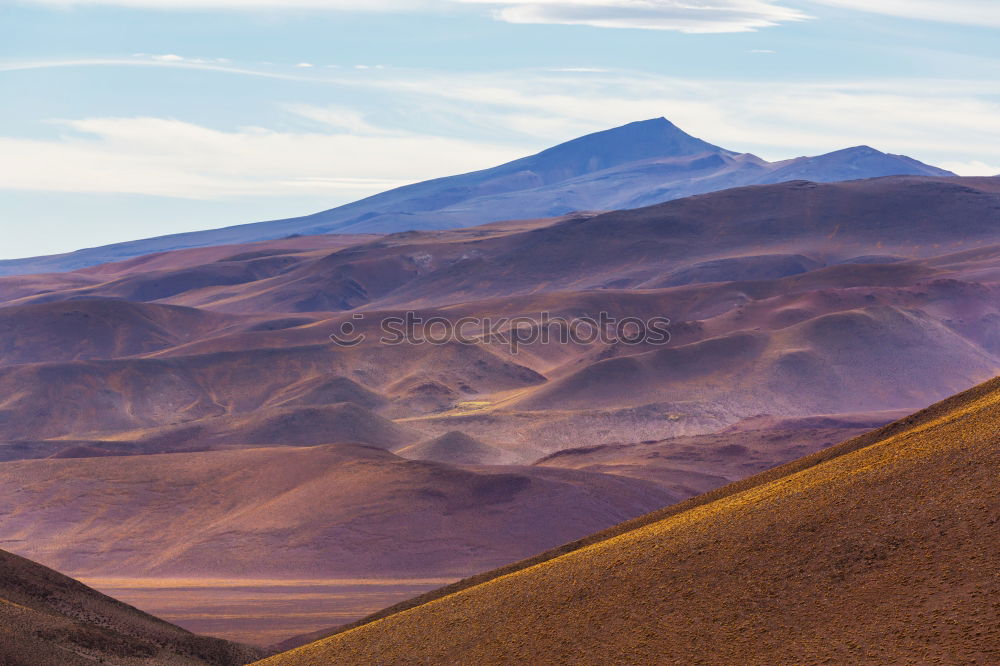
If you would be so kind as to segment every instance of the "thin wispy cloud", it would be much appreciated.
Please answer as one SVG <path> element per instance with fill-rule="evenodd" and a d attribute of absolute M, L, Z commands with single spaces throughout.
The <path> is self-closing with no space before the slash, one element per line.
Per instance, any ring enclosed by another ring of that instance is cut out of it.
<path fill-rule="evenodd" d="M 315 79 L 299 73 L 269 70 L 250 66 L 240 66 L 227 59 L 204 60 L 200 59 L 165 59 L 138 53 L 131 58 L 83 58 L 12 61 L 0 62 L 0 72 L 45 69 L 82 67 L 156 67 L 189 69 L 211 71 L 248 76 L 299 81 L 314 81 Z"/>
<path fill-rule="evenodd" d="M 594 73 L 586 78 L 543 71 L 530 76 L 520 73 L 469 76 L 425 74 L 354 82 L 391 91 L 395 94 L 453 102 L 446 112 L 468 115 L 468 122 L 512 128 L 528 136 L 565 138 L 637 119 L 664 115 L 706 139 L 737 149 L 754 150 L 771 159 L 793 157 L 800 151 L 825 151 L 856 144 L 875 144 L 886 150 L 912 153 L 929 158 L 960 155 L 1000 145 L 1000 101 L 994 98 L 988 81 L 889 79 L 815 83 L 724 80 L 704 81 L 625 72 Z M 445 113 L 444 107 L 435 107 L 434 113 Z"/>
<path fill-rule="evenodd" d="M 72 201 L 93 218 L 127 226 L 147 216 L 145 195 L 168 197 L 190 226 L 215 226 L 345 203 L 396 185 L 493 165 L 590 132 L 661 114 L 697 136 L 728 148 L 775 160 L 865 143 L 971 175 L 1000 174 L 1000 99 L 995 86 L 998 62 L 987 28 L 1000 25 L 1000 5 L 995 1 L 863 0 L 15 0 L 4 5 L 23 34 L 0 60 L 0 78 L 28 86 L 5 102 L 0 138 L 0 195 L 14 211 L 76 234 L 64 213 L 47 204 L 49 199 Z M 144 235 L 179 230 L 164 214 Z M 84 99 L 64 91 L 87 91 Z"/>
<path fill-rule="evenodd" d="M 233 61 L 228 58 L 209 58 L 185 56 L 172 53 L 164 54 L 157 54 L 135 53 L 132 57 L 142 59 L 146 59 L 156 63 L 160 63 L 173 64 L 177 63 L 198 64 L 227 64 Z"/>
<path fill-rule="evenodd" d="M 499 20 L 511 23 L 580 25 L 595 27 L 677 31 L 691 33 L 747 32 L 803 20 L 809 17 L 809 10 L 819 5 L 831 6 L 855 11 L 937 22 L 996 27 L 1000 26 L 1000 5 L 994 0 L 881 0 L 874 2 L 867 0 L 462 0 L 22 0 L 52 7 L 114 6 L 137 9 L 195 11 L 297 11 L 442 12 L 459 5 L 482 5 L 488 14 Z"/>
<path fill-rule="evenodd" d="M 980 161 L 962 162 L 957 162 L 948 161 L 940 163 L 942 167 L 959 174 L 969 176 L 1000 176 L 1000 161 L 996 164 L 988 164 Z"/>
<path fill-rule="evenodd" d="M 33 0 L 38 3 L 56 6 L 112 5 L 121 7 L 163 10 L 227 10 L 250 11 L 324 10 L 331 11 L 445 11 L 463 5 L 481 5 L 487 14 L 501 21 L 518 24 L 554 24 L 626 29 L 663 30 L 690 33 L 721 33 L 753 31 L 807 18 L 806 13 L 777 0 L 450 0 Z"/>
<path fill-rule="evenodd" d="M 223 131 L 168 118 L 90 118 L 60 122 L 67 131 L 57 139 L 44 140 L 0 137 L 0 181 L 7 190 L 141 194 L 194 199 L 325 194 L 334 199 L 355 198 L 428 177 L 448 175 L 477 168 L 482 164 L 512 159 L 524 151 L 515 148 L 437 136 L 374 131 L 364 134 L 351 133 L 362 119 L 340 116 L 333 110 L 297 108 L 293 111 L 327 123 L 329 131 L 280 132 L 256 126 Z"/>
<path fill-rule="evenodd" d="M 299 10 L 303 9 L 316 10 L 353 11 L 397 11 L 418 10 L 441 4 L 449 0 L 22 0 L 28 2 L 55 7 L 104 6 L 146 9 L 177 10 L 227 10 L 244 11 L 267 10 Z"/>
<path fill-rule="evenodd" d="M 772 0 L 704 0 L 698 3 L 687 0 L 510 0 L 500 3 L 490 0 L 462 0 L 481 4 L 502 5 L 493 13 L 496 18 L 511 23 L 580 25 L 594 27 L 677 31 L 687 33 L 714 33 L 747 32 L 808 18 L 804 12 L 783 5 Z"/>
<path fill-rule="evenodd" d="M 949 0 L 945 2 L 938 0 L 879 0 L 874 2 L 869 0 L 811 0 L 819 4 L 872 13 L 943 23 L 953 23 L 977 26 L 1000 27 L 1000 4 L 995 0 Z"/>
<path fill-rule="evenodd" d="M 319 106 L 303 104 L 290 104 L 284 106 L 285 110 L 300 117 L 317 123 L 331 133 L 346 133 L 361 136 L 393 136 L 406 135 L 405 131 L 392 129 L 376 125 L 369 121 L 364 113 L 356 109 L 340 105 L 333 105 Z"/>
<path fill-rule="evenodd" d="M 492 166 L 572 137 L 634 120 L 664 115 L 695 135 L 727 147 L 778 159 L 864 144 L 934 162 L 966 175 L 990 175 L 1000 161 L 1000 132 L 1000 101 L 976 95 L 985 82 L 869 81 L 807 85 L 777 82 L 705 82 L 623 72 L 587 73 L 541 71 L 467 75 L 409 71 L 374 77 L 327 71 L 329 85 L 381 93 L 377 107 L 286 104 L 280 131 L 263 127 L 239 127 L 225 131 L 175 119 L 151 117 L 96 117 L 60 121 L 61 135 L 50 139 L 0 137 L 0 182 L 12 190 L 146 194 L 195 199 L 308 195 L 329 195 L 331 204 L 368 195 L 400 184 Z M 465 138 L 454 134 L 453 127 L 469 129 Z"/>

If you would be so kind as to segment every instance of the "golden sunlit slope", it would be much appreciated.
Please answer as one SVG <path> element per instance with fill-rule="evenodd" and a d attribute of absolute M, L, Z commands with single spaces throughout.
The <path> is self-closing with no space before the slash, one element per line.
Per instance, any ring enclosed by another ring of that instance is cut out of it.
<path fill-rule="evenodd" d="M 913 416 L 810 457 L 626 525 L 581 548 L 486 581 L 266 661 L 267 665 L 457 663 L 710 663 L 714 664 L 837 663 L 996 663 L 1000 656 L 1000 549 L 996 548 L 1000 517 L 997 482 L 1000 466 L 1000 380 L 995 380 Z"/>
<path fill-rule="evenodd" d="M 76 581 L 38 564 L 0 550 L 0 664 L 7 666 L 72 666 L 95 663 L 140 665 L 195 664 L 239 665 L 261 653 L 255 649 L 216 639 L 197 636 L 104 595 Z"/>

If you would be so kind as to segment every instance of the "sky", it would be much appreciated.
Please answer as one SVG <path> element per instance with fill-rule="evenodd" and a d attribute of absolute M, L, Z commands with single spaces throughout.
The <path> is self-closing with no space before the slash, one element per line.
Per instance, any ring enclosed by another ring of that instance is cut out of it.
<path fill-rule="evenodd" d="M 967 175 L 1000 175 L 1000 2 L 989 0 L 577 0 L 0 0 L 0 259 L 49 254 L 120 241 L 313 213 L 407 183 L 493 166 L 591 132 L 661 115 L 710 143 L 774 160 L 865 144 L 919 159 Z"/>

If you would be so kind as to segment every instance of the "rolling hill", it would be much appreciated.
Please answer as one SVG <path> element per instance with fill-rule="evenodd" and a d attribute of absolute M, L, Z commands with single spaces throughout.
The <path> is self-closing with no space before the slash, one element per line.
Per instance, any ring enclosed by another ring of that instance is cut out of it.
<path fill-rule="evenodd" d="M 463 466 L 406 460 L 380 448 L 349 444 L 312 447 L 279 447 L 148 455 L 99 455 L 73 447 L 54 458 L 0 463 L 0 544 L 10 550 L 73 574 L 94 587 L 191 630 L 259 645 L 356 619 L 379 608 L 480 570 L 514 561 L 678 500 L 683 496 L 650 482 L 584 471 L 523 466 Z"/>
<path fill-rule="evenodd" d="M 97 592 L 81 583 L 40 565 L 7 552 L 0 551 L 0 662 L 7 666 L 77 666 L 98 663 L 125 665 L 191 665 L 237 666 L 262 655 L 260 650 L 215 639 L 195 635 Z"/>
<path fill-rule="evenodd" d="M 29 363 L 116 358 L 155 352 L 207 337 L 226 328 L 236 318 L 191 308 L 98 298 L 45 303 L 0 309 L 0 365 L 15 365 Z"/>
<path fill-rule="evenodd" d="M 623 444 L 609 444 L 560 450 L 536 461 L 535 465 L 591 471 L 648 480 L 685 497 L 698 495 L 819 451 L 883 425 L 906 414 L 897 411 L 868 414 L 782 418 L 760 416 L 746 419 L 731 427 L 716 433 L 675 437 L 663 440 Z"/>
<path fill-rule="evenodd" d="M 123 441 L 147 442 L 151 430 L 200 432 L 205 419 L 282 418 L 279 410 L 298 410 L 317 437 L 287 441 L 309 445 L 344 442 L 344 436 L 324 436 L 323 409 L 344 401 L 388 419 L 402 419 L 418 434 L 405 446 L 455 431 L 518 456 L 511 462 L 527 463 L 562 449 L 638 442 L 714 432 L 761 413 L 784 417 L 918 408 L 994 375 L 1000 368 L 1000 179 L 894 177 L 832 184 L 796 182 L 733 189 L 629 211 L 458 230 L 405 233 L 326 247 L 327 236 L 294 239 L 221 256 L 217 250 L 185 250 L 69 274 L 0 278 L 1 320 L 9 322 L 0 375 L 0 450 L 3 458 L 49 456 L 75 444 L 136 452 L 183 450 L 184 446 L 123 448 Z M 411 311 L 423 317 L 500 319 L 549 313 L 554 316 L 670 317 L 671 345 L 524 345 L 516 355 L 473 330 L 473 344 L 386 345 L 381 343 L 380 320 Z M 190 276 L 220 267 L 248 281 L 207 286 Z M 329 336 L 347 324 L 368 337 L 353 348 L 332 345 Z M 209 447 L 261 442 L 237 431 Z"/>
<path fill-rule="evenodd" d="M 817 157 L 805 157 L 771 163 L 749 154 L 738 154 L 690 136 L 664 118 L 656 118 L 581 137 L 533 155 L 489 169 L 405 186 L 355 202 L 308 216 L 135 241 L 54 256 L 0 261 L 0 275 L 67 271 L 103 263 L 172 250 L 280 239 L 297 235 L 341 233 L 383 233 L 422 229 L 451 229 L 504 220 L 550 217 L 579 211 L 635 208 L 693 195 L 745 185 L 774 183 L 802 179 L 825 182 L 897 175 L 950 176 L 954 174 L 902 156 L 885 154 L 864 145 Z M 213 279 L 228 282 L 242 279 L 239 273 L 212 271 Z M 210 276 L 204 272 L 196 276 L 204 281 Z"/>
<path fill-rule="evenodd" d="M 987 379 L 1000 370 L 1000 179 L 909 176 L 826 184 L 800 181 L 732 189 L 632 210 L 378 236 L 306 236 L 237 246 L 185 249 L 66 273 L 0 278 L 0 463 L 9 510 L 0 516 L 0 544 L 76 575 L 87 574 L 87 583 L 193 630 L 261 644 L 345 622 L 459 576 L 514 560 L 637 514 L 714 489 L 811 452 Z M 466 342 L 390 345 L 380 340 L 382 319 L 406 314 L 449 319 L 557 316 L 670 317 L 670 344 L 523 344 L 516 353 L 475 327 Z M 368 337 L 355 346 L 338 346 L 329 336 L 348 324 Z M 428 534 L 448 548 L 431 548 Z"/>
<path fill-rule="evenodd" d="M 816 281 L 891 284 L 926 276 L 906 261 L 943 257 L 996 244 L 1000 179 L 900 177 L 829 184 L 802 181 L 727 190 L 635 210 L 562 218 L 526 228 L 488 227 L 458 231 L 396 234 L 333 251 L 316 251 L 264 259 L 245 258 L 202 266 L 110 275 L 107 281 L 61 289 L 48 275 L 0 279 L 0 299 L 12 306 L 90 297 L 164 303 L 235 313 L 300 313 L 447 306 L 475 300 L 545 292 L 618 289 L 647 290 L 725 282 L 741 284 L 797 277 Z"/>
<path fill-rule="evenodd" d="M 404 459 L 382 449 L 350 444 L 313 447 L 283 447 L 173 454 L 17 461 L 0 464 L 0 503 L 8 508 L 0 518 L 0 545 L 77 576 L 140 576 L 198 578 L 398 578 L 459 577 L 526 556 L 677 500 L 678 496 L 651 483 L 595 473 L 526 466 L 464 467 Z"/>
<path fill-rule="evenodd" d="M 401 456 L 408 459 L 441 462 L 464 465 L 491 465 L 509 463 L 516 457 L 498 447 L 483 443 L 459 431 L 452 431 L 429 440 L 408 446 L 396 452 Z"/>
<path fill-rule="evenodd" d="M 772 471 L 694 499 L 520 564 L 483 575 L 386 612 L 359 627 L 260 662 L 264 664 L 553 663 L 989 663 L 1000 658 L 999 556 L 994 539 L 1000 515 L 994 484 L 1000 469 L 996 432 L 1000 401 L 1000 380 L 988 383 L 886 427 Z"/>

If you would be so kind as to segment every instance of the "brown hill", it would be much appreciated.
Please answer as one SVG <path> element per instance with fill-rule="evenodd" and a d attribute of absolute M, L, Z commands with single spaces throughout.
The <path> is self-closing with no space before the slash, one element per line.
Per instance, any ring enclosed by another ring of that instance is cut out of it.
<path fill-rule="evenodd" d="M 647 482 L 572 470 L 514 467 L 462 469 L 436 463 L 405 460 L 381 449 L 349 445 L 303 448 L 279 448 L 120 457 L 18 461 L 0 464 L 0 505 L 10 508 L 0 518 L 0 541 L 6 548 L 76 575 L 208 578 L 405 578 L 460 577 L 482 569 L 510 562 L 674 501 L 675 496 Z"/>
<path fill-rule="evenodd" d="M 488 445 L 458 431 L 451 431 L 433 439 L 411 445 L 397 451 L 398 455 L 407 459 L 433 461 L 461 465 L 490 465 L 511 462 L 512 455 L 498 447 Z"/>
<path fill-rule="evenodd" d="M 265 660 L 262 664 L 489 663 L 991 663 L 1000 658 L 1000 582 L 996 530 L 1000 520 L 995 484 L 1000 468 L 996 433 L 1000 401 L 1000 381 L 993 381 L 892 425 L 784 467 L 687 502 L 522 565 L 471 581 L 453 592 L 294 651 Z"/>
<path fill-rule="evenodd" d="M 304 312 L 348 310 L 361 306 L 432 306 L 516 294 L 615 287 L 644 288 L 674 284 L 769 279 L 875 255 L 926 258 L 948 249 L 971 249 L 1000 241 L 996 225 L 1000 195 L 994 179 L 966 178 L 894 177 L 823 185 L 803 181 L 728 190 L 634 210 L 578 217 L 529 230 L 499 227 L 448 232 L 401 233 L 331 251 L 282 254 L 260 250 L 205 264 L 130 273 L 101 283 L 91 274 L 82 277 L 90 286 L 53 289 L 49 278 L 40 279 L 34 296 L 21 277 L 0 281 L 0 298 L 6 292 L 24 302 L 102 296 L 144 301 L 167 300 L 172 303 L 233 312 Z"/>
<path fill-rule="evenodd" d="M 61 294 L 80 288 L 93 286 L 100 283 L 99 279 L 92 278 L 78 272 L 70 273 L 56 273 L 9 276 L 0 277 L 0 301 L 7 302 L 13 302 L 23 298 L 29 298 L 44 293 L 57 293 Z"/>
<path fill-rule="evenodd" d="M 997 229 L 999 192 L 991 179 L 943 179 L 900 177 L 820 185 L 802 181 L 759 187 L 739 188 L 630 211 L 620 211 L 568 221 L 526 233 L 456 245 L 425 245 L 425 252 L 434 260 L 415 278 L 378 302 L 383 307 L 417 302 L 425 306 L 539 291 L 555 291 L 615 287 L 642 288 L 652 286 L 683 268 L 734 256 L 819 253 L 829 266 L 877 251 L 916 259 L 940 254 L 942 248 L 968 249 L 1000 241 Z M 735 263 L 736 273 L 714 272 L 710 282 L 739 280 L 745 275 L 741 265 Z M 397 256 L 406 249 L 390 246 L 379 251 Z M 943 220 L 962 220 L 952 226 Z"/>
<path fill-rule="evenodd" d="M 417 355 L 409 345 L 385 346 L 375 340 L 364 348 L 342 349 L 328 342 L 301 346 L 283 345 L 279 339 L 270 347 L 171 356 L 0 366 L 0 441 L 48 439 L 104 431 L 126 431 L 195 421 L 211 417 L 246 414 L 288 399 L 290 405 L 319 405 L 325 400 L 348 400 L 372 405 L 383 402 L 370 392 L 388 388 L 402 377 L 421 377 L 455 387 L 456 396 L 518 388 L 545 381 L 540 375 L 483 347 L 457 344 L 426 346 Z M 349 375 L 366 381 L 368 393 L 336 379 Z"/>
<path fill-rule="evenodd" d="M 330 372 L 330 357 L 326 348 L 291 348 L 184 357 L 177 359 L 135 359 L 36 364 L 0 367 L 0 438 L 7 440 L 42 439 L 84 432 L 146 428 L 258 409 L 274 390 L 300 380 L 304 376 Z"/>
<path fill-rule="evenodd" d="M 534 464 L 619 475 L 651 481 L 685 498 L 701 494 L 822 450 L 885 424 L 906 414 L 896 411 L 873 414 L 824 416 L 789 419 L 761 416 L 746 419 L 719 433 L 676 437 L 665 440 L 626 444 L 610 444 L 562 450 L 544 457 Z"/>
<path fill-rule="evenodd" d="M 518 408 L 533 410 L 619 406 L 628 407 L 657 402 L 700 401 L 711 404 L 739 404 L 743 414 L 796 407 L 807 413 L 835 413 L 859 411 L 877 405 L 885 410 L 932 402 L 940 390 L 955 392 L 992 376 L 1000 367 L 996 357 L 930 317 L 896 308 L 876 306 L 818 316 L 773 332 L 742 331 L 693 343 L 597 362 L 577 372 L 544 385 L 517 403 Z"/>
<path fill-rule="evenodd" d="M 287 445 L 292 446 L 310 446 L 339 443 L 353 443 L 387 449 L 394 449 L 420 439 L 420 432 L 394 423 L 354 403 L 339 403 L 333 405 L 263 408 L 250 413 L 201 419 L 192 423 L 120 433 L 116 437 L 137 446 L 139 452 L 152 453 L 179 451 L 200 451 L 222 448 Z"/>
<path fill-rule="evenodd" d="M 98 663 L 129 665 L 186 665 L 205 664 L 237 666 L 261 655 L 259 650 L 211 638 L 197 636 L 104 595 L 74 580 L 33 562 L 0 550 L 0 662 L 7 666 L 77 666 Z"/>
<path fill-rule="evenodd" d="M 57 459 L 75 459 L 82 458 L 103 457 L 116 455 L 115 451 L 95 446 L 79 445 L 73 445 L 62 449 L 47 457 Z"/>
<path fill-rule="evenodd" d="M 322 376 L 321 377 L 309 378 L 291 385 L 278 392 L 267 401 L 269 405 L 292 407 L 349 403 L 368 409 L 376 409 L 385 405 L 388 401 L 381 395 L 345 377 L 336 376 L 332 377 Z"/>
<path fill-rule="evenodd" d="M 78 270 L 75 274 L 92 276 L 104 280 L 135 273 L 148 273 L 154 271 L 190 268 L 218 262 L 228 263 L 245 261 L 272 256 L 300 256 L 309 253 L 327 253 L 355 245 L 375 240 L 378 236 L 366 235 L 332 234 L 324 235 L 298 236 L 261 242 L 216 245 L 141 255 L 133 258 L 102 263 Z"/>
<path fill-rule="evenodd" d="M 205 311 L 175 306 L 135 303 L 124 300 L 100 299 L 86 299 L 4 308 L 0 309 L 0 365 L 60 361 L 116 358 L 154 352 L 204 337 L 234 322 L 235 318 Z"/>
<path fill-rule="evenodd" d="M 99 438 L 215 417 L 243 415 L 271 406 L 301 407 L 353 402 L 389 418 L 422 419 L 412 425 L 432 437 L 458 430 L 488 445 L 510 448 L 524 464 L 559 449 L 709 433 L 761 412 L 785 416 L 921 407 L 1000 371 L 1000 192 L 994 179 L 902 177 L 822 185 L 801 182 L 726 191 L 637 210 L 463 230 L 395 234 L 374 239 L 289 239 L 247 248 L 204 248 L 125 262 L 66 276 L 23 277 L 0 279 L 0 295 L 44 304 L 6 307 L 15 319 L 7 337 L 8 363 L 43 359 L 48 363 L 0 367 L 0 442 Z M 379 341 L 379 321 L 412 310 L 423 317 L 597 316 L 670 317 L 673 340 L 668 348 L 640 345 L 530 345 L 514 356 L 502 344 L 386 345 Z M 56 308 L 71 308 L 82 296 L 158 301 L 112 306 L 135 309 L 123 330 L 78 328 L 58 334 Z M 223 329 L 144 324 L 167 312 L 168 301 L 211 323 L 214 311 L 243 313 Z M 348 322 L 369 335 L 365 342 L 349 349 L 329 344 L 329 335 Z M 37 331 L 23 315 L 26 306 L 51 314 Z"/>

